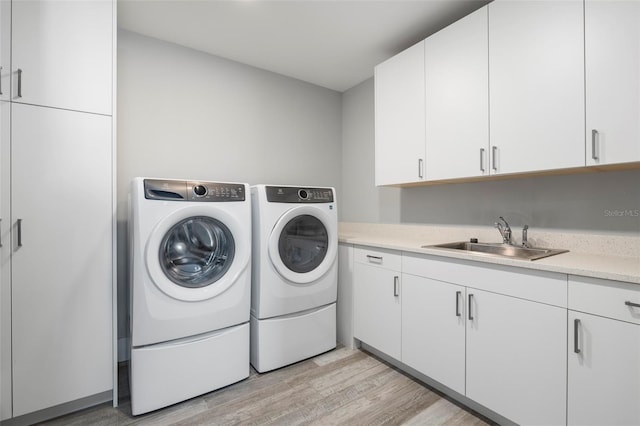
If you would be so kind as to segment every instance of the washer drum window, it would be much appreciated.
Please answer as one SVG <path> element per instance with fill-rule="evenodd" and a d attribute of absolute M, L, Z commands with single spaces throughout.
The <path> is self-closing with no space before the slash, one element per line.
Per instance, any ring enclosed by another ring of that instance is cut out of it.
<path fill-rule="evenodd" d="M 300 215 L 290 220 L 284 227 L 280 235 L 278 246 L 280 257 L 285 266 L 292 271 L 298 273 L 306 273 L 314 270 L 321 264 L 327 253 L 329 240 L 327 231 L 323 223 L 317 218 L 311 215 Z"/>
<path fill-rule="evenodd" d="M 235 243 L 231 232 L 223 223 L 213 218 L 204 216 L 197 216 L 184 219 L 171 227 L 165 235 L 160 244 L 159 253 L 160 266 L 166 276 L 177 285 L 188 288 L 198 288 L 205 287 L 215 282 L 225 275 L 233 262 L 235 251 Z"/>

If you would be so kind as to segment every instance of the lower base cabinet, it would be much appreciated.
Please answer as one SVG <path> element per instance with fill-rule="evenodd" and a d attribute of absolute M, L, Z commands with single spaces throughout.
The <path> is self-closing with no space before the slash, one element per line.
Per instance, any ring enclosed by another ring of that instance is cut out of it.
<path fill-rule="evenodd" d="M 355 248 L 353 280 L 354 337 L 486 409 L 485 415 L 497 414 L 504 421 L 523 425 L 622 426 L 640 425 L 640 285 L 578 276 L 387 250 Z"/>
<path fill-rule="evenodd" d="M 640 285 L 569 276 L 569 304 L 568 323 L 569 337 L 567 346 L 568 358 L 568 425 L 584 426 L 593 425 L 640 425 Z"/>
<path fill-rule="evenodd" d="M 409 274 L 402 274 L 403 303 L 402 308 L 402 362 L 418 371 L 463 395 L 465 394 L 465 303 L 466 295 L 464 287 Z"/>
<path fill-rule="evenodd" d="M 583 313 L 569 311 L 568 328 L 573 332 L 568 347 L 569 358 L 568 367 L 568 425 L 640 425 L 640 325 L 633 324 Z"/>
<path fill-rule="evenodd" d="M 396 359 L 401 359 L 401 306 L 400 283 L 400 254 L 387 251 L 356 248 L 354 252 L 354 337 L 370 345 Z"/>
<path fill-rule="evenodd" d="M 520 424 L 560 425 L 566 422 L 566 322 L 566 309 L 408 274 L 403 274 L 402 333 L 402 362 L 459 393 Z"/>
<path fill-rule="evenodd" d="M 566 309 L 475 289 L 467 288 L 467 294 L 470 310 L 467 314 L 466 359 L 466 396 L 486 407 L 522 425 L 564 425 L 566 421 Z"/>

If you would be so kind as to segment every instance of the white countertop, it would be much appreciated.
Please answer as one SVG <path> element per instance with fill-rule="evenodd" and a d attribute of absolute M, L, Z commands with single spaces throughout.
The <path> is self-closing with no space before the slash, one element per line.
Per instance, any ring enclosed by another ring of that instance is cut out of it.
<path fill-rule="evenodd" d="M 513 259 L 466 252 L 433 248 L 422 248 L 422 246 L 459 241 L 467 241 L 473 236 L 484 242 L 499 242 L 497 231 L 492 228 L 435 227 L 431 226 L 409 225 L 362 224 L 341 222 L 339 228 L 339 242 L 460 259 L 468 260 L 576 275 L 640 284 L 640 236 L 598 235 L 538 231 L 537 241 L 556 244 L 536 244 L 536 230 L 530 230 L 530 241 L 537 247 L 570 249 L 569 252 L 533 261 Z"/>

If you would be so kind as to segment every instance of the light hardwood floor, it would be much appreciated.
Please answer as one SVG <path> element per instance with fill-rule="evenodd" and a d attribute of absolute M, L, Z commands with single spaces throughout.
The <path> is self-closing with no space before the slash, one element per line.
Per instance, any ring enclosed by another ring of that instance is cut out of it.
<path fill-rule="evenodd" d="M 249 378 L 236 384 L 148 414 L 135 417 L 131 416 L 125 368 L 121 373 L 122 379 L 120 389 L 123 394 L 118 409 L 106 404 L 42 423 L 48 425 L 264 425 L 485 425 L 490 421 L 457 405 L 386 363 L 362 351 L 340 348 L 313 358 L 269 373 L 257 374 L 253 369 Z"/>

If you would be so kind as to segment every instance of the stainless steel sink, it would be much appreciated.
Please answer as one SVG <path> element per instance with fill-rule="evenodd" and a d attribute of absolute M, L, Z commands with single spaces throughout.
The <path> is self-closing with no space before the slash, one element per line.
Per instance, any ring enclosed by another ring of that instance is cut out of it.
<path fill-rule="evenodd" d="M 432 245 L 423 245 L 422 248 L 433 248 L 457 251 L 463 251 L 491 256 L 497 256 L 525 260 L 535 260 L 551 256 L 562 253 L 568 252 L 568 250 L 558 249 L 554 249 L 532 248 L 515 246 L 501 243 L 486 243 L 464 242 L 456 242 L 451 243 Z"/>

